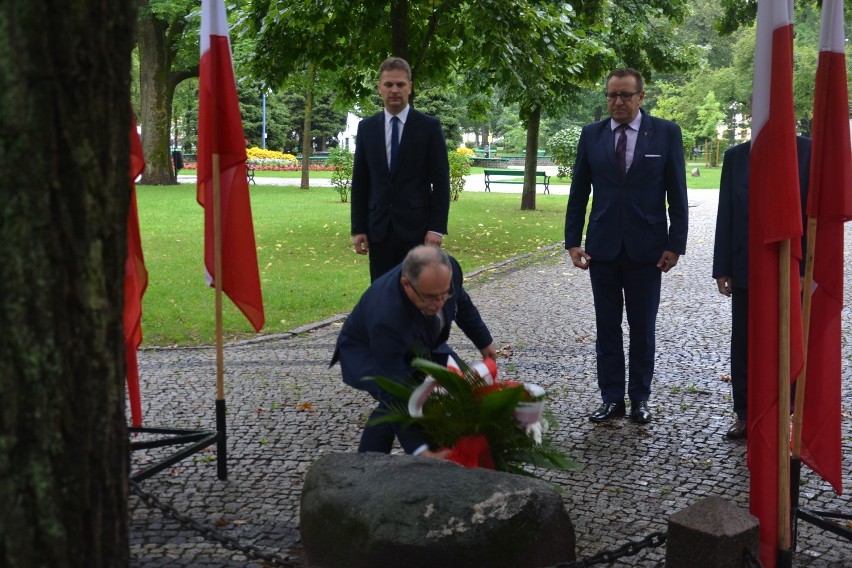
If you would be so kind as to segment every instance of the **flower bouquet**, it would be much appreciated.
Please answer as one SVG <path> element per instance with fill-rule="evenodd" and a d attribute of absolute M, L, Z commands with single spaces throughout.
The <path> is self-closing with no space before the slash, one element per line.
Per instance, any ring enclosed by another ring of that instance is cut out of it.
<path fill-rule="evenodd" d="M 375 379 L 380 387 L 399 400 L 379 422 L 396 422 L 419 425 L 430 442 L 435 446 L 452 449 L 448 459 L 469 467 L 485 467 L 506 472 L 531 475 L 523 466 L 563 469 L 573 468 L 575 464 L 552 448 L 545 434 L 553 425 L 553 418 L 544 411 L 545 390 L 536 385 L 525 385 L 512 381 L 498 381 L 494 361 L 486 361 L 470 367 L 451 358 L 446 367 L 425 359 L 417 358 L 411 364 L 427 378 L 418 385 L 406 386 L 381 376 Z"/>

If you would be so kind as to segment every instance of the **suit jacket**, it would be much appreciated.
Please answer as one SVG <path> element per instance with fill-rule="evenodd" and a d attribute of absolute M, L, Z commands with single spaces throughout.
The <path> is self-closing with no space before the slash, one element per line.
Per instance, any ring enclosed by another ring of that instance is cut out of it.
<path fill-rule="evenodd" d="M 391 230 L 404 242 L 421 242 L 428 231 L 446 234 L 449 213 L 450 185 L 447 148 L 439 120 L 412 109 L 403 128 L 395 171 L 390 171 L 387 160 L 385 137 L 384 112 L 378 113 L 361 121 L 358 126 L 351 192 L 351 231 L 352 235 L 366 233 L 370 242 L 382 242 Z"/>
<path fill-rule="evenodd" d="M 493 343 L 492 336 L 471 299 L 463 288 L 463 273 L 456 260 L 451 258 L 453 294 L 443 305 L 444 326 L 438 332 L 429 326 L 429 320 L 407 297 L 400 281 L 401 264 L 387 272 L 371 284 L 346 320 L 339 335 L 331 365 L 340 360 L 344 383 L 380 396 L 372 381 L 362 381 L 363 377 L 382 376 L 405 384 L 416 370 L 410 365 L 413 358 L 420 356 L 429 358 L 433 352 L 450 353 L 445 343 L 450 333 L 451 324 L 454 320 L 479 350 Z"/>
<path fill-rule="evenodd" d="M 594 195 L 586 233 L 585 250 L 594 260 L 613 261 L 624 247 L 631 261 L 656 263 L 665 249 L 684 255 L 687 241 L 688 213 L 685 166 L 681 129 L 672 122 L 653 117 L 643 111 L 631 166 L 623 180 L 616 163 L 614 135 L 609 118 L 584 126 L 580 137 L 566 214 L 565 248 L 581 246 L 588 202 L 593 188 Z"/>
<path fill-rule="evenodd" d="M 714 279 L 723 276 L 731 276 L 733 287 L 748 288 L 749 268 L 748 240 L 749 230 L 749 185 L 750 141 L 730 147 L 725 153 L 721 175 L 719 201 L 715 236 L 712 275 Z M 799 136 L 797 140 L 797 155 L 799 171 L 799 180 L 803 218 L 803 227 L 810 173 L 811 139 Z"/>

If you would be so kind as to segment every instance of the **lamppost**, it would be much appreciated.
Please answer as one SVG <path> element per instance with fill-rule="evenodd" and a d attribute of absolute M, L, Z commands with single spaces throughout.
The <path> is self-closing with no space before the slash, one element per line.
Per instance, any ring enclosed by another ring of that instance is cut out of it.
<path fill-rule="evenodd" d="M 266 150 L 266 140 L 267 136 L 266 129 L 266 89 L 264 85 L 262 88 L 262 149 Z"/>

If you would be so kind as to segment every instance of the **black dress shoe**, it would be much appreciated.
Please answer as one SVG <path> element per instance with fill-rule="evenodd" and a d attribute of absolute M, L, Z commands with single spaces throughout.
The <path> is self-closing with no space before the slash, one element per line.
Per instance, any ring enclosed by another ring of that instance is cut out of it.
<path fill-rule="evenodd" d="M 626 412 L 626 407 L 624 401 L 620 402 L 604 403 L 589 416 L 589 419 L 593 422 L 603 422 L 612 418 L 625 416 Z"/>
<path fill-rule="evenodd" d="M 650 422 L 652 416 L 650 410 L 649 410 L 647 401 L 641 401 L 637 402 L 632 402 L 631 404 L 630 419 L 635 422 L 641 424 L 645 424 Z"/>
<path fill-rule="evenodd" d="M 736 440 L 743 439 L 747 439 L 747 421 L 738 419 L 728 430 L 725 435 L 726 438 Z"/>

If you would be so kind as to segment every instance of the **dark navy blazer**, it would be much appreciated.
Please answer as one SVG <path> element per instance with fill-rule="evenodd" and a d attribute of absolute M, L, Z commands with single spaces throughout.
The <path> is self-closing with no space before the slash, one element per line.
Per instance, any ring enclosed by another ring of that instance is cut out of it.
<path fill-rule="evenodd" d="M 493 343 L 492 336 L 471 299 L 463 288 L 463 273 L 455 259 L 451 258 L 453 294 L 443 305 L 444 325 L 438 334 L 429 328 L 428 320 L 407 297 L 400 281 L 401 264 L 389 271 L 372 283 L 345 322 L 338 338 L 331 365 L 340 360 L 344 383 L 381 396 L 373 381 L 362 381 L 363 377 L 383 376 L 399 382 L 406 382 L 415 370 L 410 364 L 413 358 L 420 356 L 428 358 L 434 353 L 450 353 L 445 343 L 450 333 L 450 324 L 454 321 L 479 350 Z"/>
<path fill-rule="evenodd" d="M 672 122 L 650 116 L 643 111 L 631 166 L 623 180 L 616 164 L 614 135 L 609 118 L 584 126 L 580 137 L 566 214 L 565 249 L 581 246 L 588 202 L 593 189 L 594 195 L 586 233 L 585 250 L 594 260 L 613 261 L 624 248 L 629 259 L 634 262 L 657 263 L 665 249 L 680 254 L 685 254 L 688 223 L 688 205 L 681 129 Z"/>
<path fill-rule="evenodd" d="M 748 288 L 749 262 L 748 246 L 749 222 L 749 186 L 750 141 L 734 146 L 725 151 L 723 162 L 715 238 L 712 274 L 714 279 L 723 276 L 731 276 L 733 287 Z M 810 172 L 811 139 L 799 136 L 797 140 L 797 154 L 799 173 L 799 182 L 803 216 L 805 211 Z"/>
<path fill-rule="evenodd" d="M 395 171 L 391 172 L 388 166 L 385 139 L 384 111 L 360 121 L 358 128 L 354 161 L 351 197 L 351 234 L 367 234 L 369 242 L 382 242 L 390 230 L 403 242 L 421 242 L 428 231 L 446 234 L 449 210 L 450 186 L 447 148 L 439 120 L 411 108 L 403 129 Z"/>

